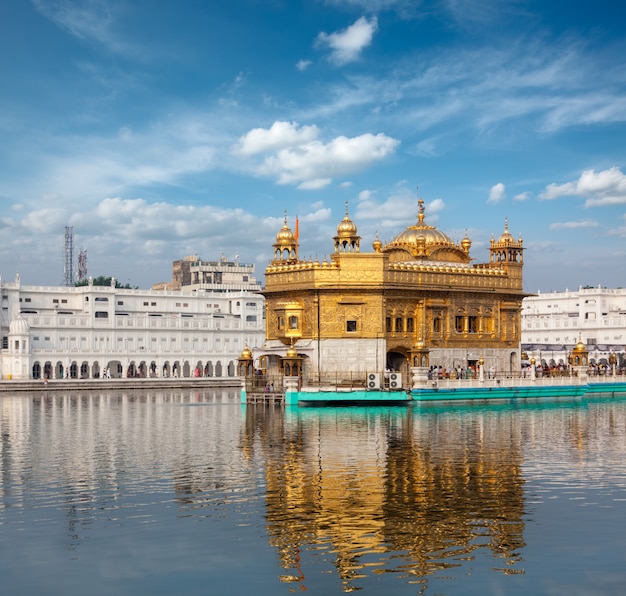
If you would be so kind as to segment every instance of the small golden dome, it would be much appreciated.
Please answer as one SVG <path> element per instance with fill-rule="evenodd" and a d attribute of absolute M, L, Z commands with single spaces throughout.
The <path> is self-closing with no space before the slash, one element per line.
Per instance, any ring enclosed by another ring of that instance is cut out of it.
<path fill-rule="evenodd" d="M 279 231 L 276 236 L 276 244 L 283 246 L 292 246 L 295 242 L 295 238 L 292 232 L 287 223 L 287 217 L 285 211 L 284 219 L 284 223 L 282 227 Z"/>
<path fill-rule="evenodd" d="M 462 248 L 465 252 L 469 253 L 470 248 L 472 243 L 468 236 L 466 231 L 465 235 L 461 243 Z"/>
<path fill-rule="evenodd" d="M 372 244 L 372 246 L 375 252 L 381 252 L 382 248 L 382 243 L 379 239 L 378 234 L 376 231 L 376 236 L 374 241 Z"/>
<path fill-rule="evenodd" d="M 297 358 L 298 356 L 297 351 L 293 345 L 293 343 L 288 349 L 286 353 L 286 357 L 289 358 Z"/>
<path fill-rule="evenodd" d="M 508 224 L 508 217 L 505 221 L 505 229 L 504 231 L 498 240 L 499 245 L 500 244 L 509 244 L 514 243 L 516 242 L 514 238 L 510 232 L 509 233 Z"/>
<path fill-rule="evenodd" d="M 253 356 L 251 351 L 247 344 L 246 345 L 244 349 L 241 354 L 240 359 L 243 360 L 252 360 Z"/>
<path fill-rule="evenodd" d="M 353 221 L 350 219 L 348 211 L 348 201 L 346 201 L 346 210 L 345 215 L 343 219 L 339 224 L 337 228 L 337 236 L 342 237 L 348 236 L 349 237 L 357 235 L 357 228 Z"/>
<path fill-rule="evenodd" d="M 574 351 L 580 352 L 581 351 L 586 351 L 586 347 L 582 341 L 580 340 L 579 340 L 576 345 L 574 349 Z"/>

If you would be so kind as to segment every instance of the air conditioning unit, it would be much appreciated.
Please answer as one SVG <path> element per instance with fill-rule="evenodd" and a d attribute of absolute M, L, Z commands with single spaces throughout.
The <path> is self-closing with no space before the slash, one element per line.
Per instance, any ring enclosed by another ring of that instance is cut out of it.
<path fill-rule="evenodd" d="M 367 389 L 370 390 L 380 389 L 380 373 L 368 373 L 367 378 Z"/>
<path fill-rule="evenodd" d="M 400 373 L 395 372 L 391 372 L 389 376 L 389 388 L 392 389 L 402 389 L 402 374 Z"/>

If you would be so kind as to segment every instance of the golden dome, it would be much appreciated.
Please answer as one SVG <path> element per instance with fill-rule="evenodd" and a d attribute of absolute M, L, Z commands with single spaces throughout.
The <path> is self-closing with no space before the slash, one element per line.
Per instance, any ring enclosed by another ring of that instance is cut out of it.
<path fill-rule="evenodd" d="M 377 233 L 376 231 L 376 236 L 374 241 L 372 244 L 372 246 L 375 252 L 381 252 L 382 247 L 382 243 L 379 238 Z"/>
<path fill-rule="evenodd" d="M 283 246 L 289 246 L 295 244 L 295 238 L 291 230 L 288 226 L 286 213 L 285 211 L 284 219 L 284 223 L 282 227 L 279 231 L 276 236 L 276 244 Z"/>
<path fill-rule="evenodd" d="M 462 241 L 461 240 L 461 245 L 463 249 L 465 252 L 469 252 L 472 243 L 468 236 L 466 230 L 466 233 Z"/>
<path fill-rule="evenodd" d="M 356 235 L 357 231 L 357 228 L 353 221 L 350 219 L 348 209 L 348 201 L 346 201 L 346 206 L 345 215 L 343 219 L 339 224 L 337 228 L 337 236 L 349 236 Z"/>
<path fill-rule="evenodd" d="M 241 354 L 240 359 L 243 360 L 252 360 L 253 356 L 251 351 L 247 344 L 246 345 L 244 349 Z"/>
<path fill-rule="evenodd" d="M 291 359 L 299 357 L 297 351 L 293 345 L 293 343 L 288 349 L 286 353 L 286 357 Z"/>
<path fill-rule="evenodd" d="M 390 244 L 395 245 L 421 245 L 426 246 L 435 245 L 443 247 L 447 246 L 454 248 L 455 244 L 447 235 L 433 226 L 427 225 L 424 221 L 424 202 L 421 198 L 418 202 L 419 206 L 418 221 L 416 225 L 410 226 L 398 235 L 394 239 Z"/>
<path fill-rule="evenodd" d="M 508 226 L 508 217 L 505 221 L 505 229 L 504 231 L 498 240 L 499 245 L 500 244 L 509 244 L 514 243 L 516 242 L 513 236 L 509 231 Z"/>

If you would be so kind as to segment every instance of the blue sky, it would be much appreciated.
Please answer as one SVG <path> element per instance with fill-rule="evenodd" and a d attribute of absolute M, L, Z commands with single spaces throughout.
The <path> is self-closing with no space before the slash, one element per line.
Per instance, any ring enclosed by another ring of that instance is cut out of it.
<path fill-rule="evenodd" d="M 501 235 L 507 217 L 510 231 L 525 243 L 525 288 L 528 292 L 573 289 L 581 285 L 626 286 L 626 7 L 617 1 L 473 0 L 212 0 L 4 0 L 0 5 L 0 276 L 11 281 L 19 271 L 23 284 L 57 284 L 64 282 L 63 227 L 74 227 L 74 250 L 87 249 L 89 275 L 109 275 L 143 288 L 171 279 L 171 261 L 193 253 L 208 261 L 225 256 L 256 264 L 259 279 L 272 254 L 272 246 L 286 210 L 290 226 L 298 215 L 302 257 L 323 257 L 333 251 L 332 237 L 348 206 L 362 238 L 362 250 L 369 250 L 376 233 L 386 242 L 416 221 L 418 196 L 426 202 L 426 220 L 459 242 L 468 231 L 475 262 L 487 262 L 489 239 Z"/>

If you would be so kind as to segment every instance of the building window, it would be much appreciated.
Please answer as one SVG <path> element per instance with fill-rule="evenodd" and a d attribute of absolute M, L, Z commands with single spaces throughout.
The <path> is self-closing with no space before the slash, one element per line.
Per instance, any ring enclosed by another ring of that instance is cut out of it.
<path fill-rule="evenodd" d="M 441 318 L 438 316 L 433 319 L 433 332 L 436 333 L 441 333 Z"/>
<path fill-rule="evenodd" d="M 95 313 L 95 317 L 98 318 L 108 318 L 108 312 L 106 311 L 96 311 Z"/>
<path fill-rule="evenodd" d="M 95 300 L 97 302 L 108 302 L 108 297 L 96 297 Z"/>
<path fill-rule="evenodd" d="M 476 316 L 469 316 L 468 319 L 468 329 L 469 333 L 477 333 L 478 331 L 478 317 Z"/>
<path fill-rule="evenodd" d="M 407 318 L 407 332 L 413 332 L 414 330 L 414 320 L 412 317 L 408 317 L 410 318 Z"/>
<path fill-rule="evenodd" d="M 391 317 L 387 317 L 386 320 L 386 332 L 389 333 L 392 331 L 392 321 Z"/>
<path fill-rule="evenodd" d="M 257 316 L 255 315 L 247 315 L 246 317 L 246 321 L 249 322 L 256 322 L 257 320 Z"/>
<path fill-rule="evenodd" d="M 298 317 L 294 315 L 293 315 L 289 317 L 289 325 L 290 329 L 298 329 Z"/>
<path fill-rule="evenodd" d="M 29 303 L 31 302 L 31 298 L 25 298 L 25 302 Z M 57 302 L 58 304 L 58 300 L 53 300 L 53 302 Z"/>
<path fill-rule="evenodd" d="M 455 318 L 455 329 L 457 333 L 463 333 L 464 331 L 464 316 L 458 314 Z"/>
<path fill-rule="evenodd" d="M 395 320 L 395 331 L 398 332 L 402 332 L 403 330 L 403 322 L 402 318 L 398 317 Z"/>
<path fill-rule="evenodd" d="M 277 326 L 278 330 L 282 330 L 284 327 L 284 320 L 282 316 L 279 316 L 277 320 Z"/>
<path fill-rule="evenodd" d="M 357 330 L 357 321 L 355 320 L 350 320 L 346 321 L 346 331 L 349 332 L 356 332 Z"/>

